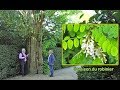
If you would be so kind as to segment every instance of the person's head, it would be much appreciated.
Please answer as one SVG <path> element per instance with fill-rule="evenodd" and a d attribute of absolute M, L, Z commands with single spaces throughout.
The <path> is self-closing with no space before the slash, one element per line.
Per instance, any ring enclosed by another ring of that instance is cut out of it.
<path fill-rule="evenodd" d="M 25 53 L 26 52 L 25 48 L 22 48 L 22 53 Z"/>
<path fill-rule="evenodd" d="M 53 50 L 49 50 L 49 54 L 52 54 L 53 52 Z"/>

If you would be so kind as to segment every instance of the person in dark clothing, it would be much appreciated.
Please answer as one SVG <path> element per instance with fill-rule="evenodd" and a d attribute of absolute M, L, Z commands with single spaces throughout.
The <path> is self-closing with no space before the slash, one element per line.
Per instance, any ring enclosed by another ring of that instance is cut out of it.
<path fill-rule="evenodd" d="M 54 71 L 54 66 L 55 58 L 53 54 L 53 51 L 51 50 L 49 50 L 48 63 L 50 70 L 50 77 L 53 77 Z"/>
<path fill-rule="evenodd" d="M 26 56 L 26 52 L 25 48 L 22 48 L 22 52 L 20 53 L 19 54 L 20 63 L 22 76 L 26 75 L 25 74 L 25 65 L 27 60 L 28 54 Z"/>

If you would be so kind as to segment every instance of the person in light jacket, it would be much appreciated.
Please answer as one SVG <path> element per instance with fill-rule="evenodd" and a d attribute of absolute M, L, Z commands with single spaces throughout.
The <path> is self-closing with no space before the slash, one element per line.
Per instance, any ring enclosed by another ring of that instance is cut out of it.
<path fill-rule="evenodd" d="M 26 56 L 26 52 L 25 48 L 22 48 L 22 52 L 20 54 L 19 52 L 19 57 L 21 69 L 22 76 L 26 75 L 25 74 L 25 71 L 24 73 L 25 69 L 25 65 L 27 60 L 28 54 Z"/>
<path fill-rule="evenodd" d="M 48 63 L 50 70 L 50 77 L 53 77 L 54 71 L 54 66 L 55 58 L 53 54 L 53 51 L 51 50 L 49 50 Z"/>

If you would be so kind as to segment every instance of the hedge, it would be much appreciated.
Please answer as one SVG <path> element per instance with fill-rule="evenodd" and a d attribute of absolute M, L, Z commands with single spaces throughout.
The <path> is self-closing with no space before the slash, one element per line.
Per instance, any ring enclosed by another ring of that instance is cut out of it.
<path fill-rule="evenodd" d="M 57 70 L 62 68 L 62 48 L 58 47 L 56 48 L 53 49 L 53 50 L 55 58 L 55 60 L 54 69 Z"/>
<path fill-rule="evenodd" d="M 78 79 L 79 80 L 113 80 L 117 78 L 117 77 L 114 76 L 116 75 L 112 76 L 114 75 L 109 75 L 110 72 L 108 72 L 102 71 L 104 72 L 100 71 L 77 71 Z"/>
<path fill-rule="evenodd" d="M 18 74 L 19 74 L 19 69 L 20 71 L 19 66 L 18 58 L 18 54 L 17 50 L 18 52 L 18 47 L 17 47 L 14 45 L 0 45 L 0 79 L 4 79 L 9 77 L 14 76 Z"/>

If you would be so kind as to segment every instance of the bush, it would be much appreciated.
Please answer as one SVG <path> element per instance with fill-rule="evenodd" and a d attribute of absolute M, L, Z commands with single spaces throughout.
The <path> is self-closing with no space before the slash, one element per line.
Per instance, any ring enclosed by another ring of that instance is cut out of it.
<path fill-rule="evenodd" d="M 43 74 L 48 75 L 49 74 L 49 70 L 48 63 L 47 61 L 44 61 L 43 66 Z"/>
<path fill-rule="evenodd" d="M 98 72 L 92 72 L 82 71 L 78 71 L 77 73 L 79 81 L 80 80 L 94 80 L 101 79 L 101 77 L 97 77 L 99 76 L 98 73 Z M 100 74 L 101 73 L 99 73 L 99 74 Z M 96 75 L 97 75 L 98 76 L 96 76 Z"/>
<path fill-rule="evenodd" d="M 19 74 L 19 67 L 18 56 L 18 52 L 17 54 L 18 48 L 14 45 L 0 45 L 0 79 L 3 79 L 11 76 L 15 76 L 15 75 Z"/>
<path fill-rule="evenodd" d="M 59 47 L 55 48 L 54 47 L 53 53 L 54 51 L 55 60 L 56 60 L 54 65 L 54 69 L 57 70 L 62 68 L 62 48 L 57 48 Z"/>
<path fill-rule="evenodd" d="M 106 77 L 108 74 L 108 72 L 104 72 L 96 71 L 82 71 L 78 70 L 77 72 L 78 78 L 78 80 L 105 80 L 112 79 L 110 77 Z"/>

